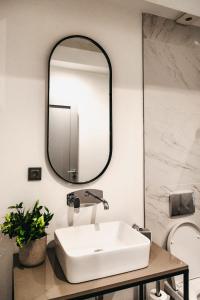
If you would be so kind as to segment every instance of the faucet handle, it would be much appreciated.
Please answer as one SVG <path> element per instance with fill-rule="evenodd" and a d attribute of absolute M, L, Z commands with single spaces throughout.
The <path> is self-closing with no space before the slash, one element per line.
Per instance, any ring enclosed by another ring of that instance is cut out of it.
<path fill-rule="evenodd" d="M 74 212 L 76 213 L 79 213 L 80 209 L 80 199 L 79 198 L 75 196 L 74 199 L 74 206 L 73 204 L 74 208 Z"/>
<path fill-rule="evenodd" d="M 75 209 L 80 208 L 80 199 L 78 197 L 74 197 L 74 207 Z"/>
<path fill-rule="evenodd" d="M 74 193 L 70 193 L 68 194 L 67 195 L 67 204 L 69 207 L 73 207 L 75 212 L 78 213 L 79 211 L 80 205 L 80 201 L 79 197 L 77 197 Z"/>
<path fill-rule="evenodd" d="M 67 195 L 67 205 L 69 206 L 73 206 L 75 208 L 79 208 L 80 206 L 80 201 L 79 197 L 77 197 L 73 192 L 68 194 Z"/>
<path fill-rule="evenodd" d="M 73 206 L 74 198 L 74 193 L 70 193 L 68 194 L 67 195 L 67 205 L 71 207 Z"/>

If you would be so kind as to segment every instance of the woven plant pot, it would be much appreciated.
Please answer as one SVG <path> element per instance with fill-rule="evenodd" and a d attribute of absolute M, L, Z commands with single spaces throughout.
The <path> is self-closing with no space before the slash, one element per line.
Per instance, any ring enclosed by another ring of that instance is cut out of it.
<path fill-rule="evenodd" d="M 31 267 L 36 266 L 44 262 L 46 254 L 47 236 L 42 237 L 42 238 L 31 241 L 26 245 L 19 249 L 19 260 L 22 265 L 27 267 Z"/>

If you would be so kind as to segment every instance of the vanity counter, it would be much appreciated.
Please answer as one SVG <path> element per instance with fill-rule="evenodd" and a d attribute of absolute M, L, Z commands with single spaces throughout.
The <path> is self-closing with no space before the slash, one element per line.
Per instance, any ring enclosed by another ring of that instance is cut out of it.
<path fill-rule="evenodd" d="M 143 269 L 91 281 L 75 284 L 71 284 L 67 282 L 55 255 L 55 252 L 53 247 L 48 248 L 46 260 L 42 265 L 32 268 L 25 268 L 19 265 L 18 256 L 14 254 L 13 280 L 14 296 L 14 300 L 47 300 L 86 299 L 90 297 L 140 285 L 140 299 L 143 299 L 143 284 L 153 281 L 158 280 L 177 275 L 184 274 L 185 292 L 184 300 L 188 300 L 188 266 L 183 262 L 166 251 L 154 243 L 151 244 L 150 262 L 148 267 Z"/>

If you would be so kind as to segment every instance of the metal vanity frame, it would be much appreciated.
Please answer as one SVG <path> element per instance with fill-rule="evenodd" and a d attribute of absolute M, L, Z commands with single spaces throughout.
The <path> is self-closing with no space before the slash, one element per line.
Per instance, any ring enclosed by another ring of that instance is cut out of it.
<path fill-rule="evenodd" d="M 48 249 L 45 263 L 37 267 L 31 268 L 24 268 L 19 264 L 17 255 L 14 255 L 13 278 L 13 284 L 14 300 L 49 300 L 78 300 L 87 299 L 91 297 L 95 297 L 100 300 L 103 299 L 103 295 L 114 292 L 135 287 L 138 286 L 139 300 L 145 300 L 145 285 L 151 282 L 158 281 L 171 278 L 175 276 L 182 275 L 183 277 L 184 289 L 184 295 L 183 300 L 189 300 L 189 270 L 188 265 L 154 243 L 152 243 L 151 248 L 149 266 L 143 269 L 138 270 L 112 276 L 91 281 L 74 284 L 67 282 L 56 257 L 54 247 Z"/>
<path fill-rule="evenodd" d="M 90 293 L 90 294 L 78 297 L 66 298 L 69 299 L 78 300 L 87 299 L 93 297 L 100 297 L 96 299 L 103 299 L 103 295 L 118 291 L 135 287 L 139 286 L 139 300 L 143 300 L 147 298 L 146 297 L 144 293 L 144 286 L 149 283 L 151 282 L 158 281 L 181 275 L 183 276 L 184 286 L 183 284 L 184 290 L 184 295 L 183 299 L 185 300 L 189 300 L 189 271 L 187 267 L 186 269 L 182 271 L 169 273 L 168 275 L 158 276 L 149 279 L 143 280 L 142 279 L 142 284 L 140 281 L 123 285 L 123 286 L 112 288 L 104 289 L 106 290 L 102 293 Z"/>

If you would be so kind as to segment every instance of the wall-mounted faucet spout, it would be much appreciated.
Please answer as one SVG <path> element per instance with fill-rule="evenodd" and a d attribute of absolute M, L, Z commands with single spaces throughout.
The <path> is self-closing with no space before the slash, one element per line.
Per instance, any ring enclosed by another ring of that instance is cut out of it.
<path fill-rule="evenodd" d="M 97 204 L 99 203 L 100 200 L 101 203 L 102 201 L 105 210 L 108 210 L 109 209 L 109 205 L 107 201 L 106 200 L 99 197 L 93 193 L 88 190 L 86 190 L 85 193 L 86 196 L 91 196 L 96 199 L 98 200 L 98 201 L 98 202 L 93 202 Z"/>

